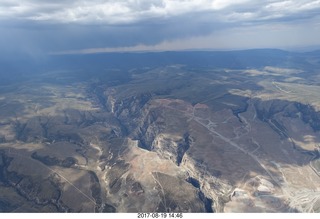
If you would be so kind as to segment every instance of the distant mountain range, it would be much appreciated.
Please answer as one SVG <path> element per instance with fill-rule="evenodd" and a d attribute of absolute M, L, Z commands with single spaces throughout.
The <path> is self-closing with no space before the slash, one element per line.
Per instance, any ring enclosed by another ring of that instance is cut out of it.
<path fill-rule="evenodd" d="M 65 70 L 85 70 L 90 72 L 113 68 L 125 70 L 136 68 L 148 67 L 153 68 L 161 66 L 177 64 L 184 65 L 191 67 L 202 68 L 212 67 L 217 68 L 229 68 L 233 69 L 246 68 L 257 68 L 269 65 L 283 67 L 306 67 L 308 64 L 306 59 L 311 56 L 317 56 L 320 52 L 320 50 L 309 52 L 300 53 L 296 52 L 292 52 L 276 49 L 253 49 L 249 50 L 229 51 L 181 51 L 137 53 L 107 53 L 80 55 L 52 55 L 36 57 L 23 56 L 0 58 L 0 75 L 1 83 L 9 82 L 11 79 L 18 80 L 26 78 L 30 75 L 41 73 L 48 71 Z"/>

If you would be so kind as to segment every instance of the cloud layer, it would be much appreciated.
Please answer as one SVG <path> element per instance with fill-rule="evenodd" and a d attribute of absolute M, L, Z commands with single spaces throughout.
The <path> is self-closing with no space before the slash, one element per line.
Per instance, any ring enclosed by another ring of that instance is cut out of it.
<path fill-rule="evenodd" d="M 309 16 L 316 16 L 320 8 L 320 0 L 288 0 L 284 1 L 274 0 L 262 0 L 258 1 L 252 0 L 176 0 L 119 0 L 115 1 L 101 0 L 84 0 L 80 1 L 70 0 L 58 0 L 54 1 L 42 0 L 2 0 L 0 4 L 0 19 L 22 19 L 55 23 L 70 23 L 93 24 L 128 24 L 155 19 L 166 19 L 189 13 L 203 12 L 211 15 L 212 18 L 218 19 L 222 22 L 235 21 L 250 21 L 291 18 L 295 15 L 298 20 L 300 15 Z"/>
<path fill-rule="evenodd" d="M 233 0 L 120 0 L 114 1 L 103 0 L 0 0 L 0 30 L 3 34 L 0 38 L 0 43 L 16 45 L 16 47 L 29 49 L 37 47 L 43 50 L 55 52 L 69 50 L 95 51 L 90 48 L 103 51 L 109 48 L 151 48 L 159 48 L 165 45 L 170 48 L 188 48 L 192 45 L 196 48 L 218 48 L 217 41 L 230 47 L 240 47 L 240 42 L 250 48 L 250 43 L 241 38 L 256 37 L 251 47 L 263 46 L 271 46 L 273 42 L 278 41 L 275 46 L 286 44 L 286 38 L 293 34 L 296 40 L 290 44 L 299 44 L 299 38 L 311 39 L 306 42 L 301 40 L 300 44 L 306 44 L 310 45 L 316 43 L 316 37 L 309 37 L 310 33 L 320 36 L 320 0 Z M 268 30 L 275 34 L 270 37 Z M 274 37 L 271 43 L 270 38 Z M 184 47 L 182 42 L 186 42 Z M 265 35 L 269 35 L 267 39 Z"/>

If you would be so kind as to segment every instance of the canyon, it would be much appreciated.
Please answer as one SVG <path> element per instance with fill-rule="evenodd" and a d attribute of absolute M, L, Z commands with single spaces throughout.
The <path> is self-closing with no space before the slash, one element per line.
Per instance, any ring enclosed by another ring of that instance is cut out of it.
<path fill-rule="evenodd" d="M 285 54 L 277 52 L 268 59 L 255 59 L 242 65 L 234 62 L 236 53 L 230 53 L 221 64 L 219 53 L 199 54 L 204 63 L 184 59 L 176 54 L 168 54 L 176 58 L 150 67 L 151 61 L 136 65 L 128 59 L 126 67 L 94 69 L 92 73 L 87 70 L 76 71 L 60 64 L 65 70 L 52 70 L 29 76 L 18 81 L 0 85 L 0 212 L 220 212 L 320 212 L 320 120 L 319 83 L 320 57 L 313 54 Z M 238 55 L 254 57 L 257 51 L 247 51 Z M 150 54 L 148 58 L 158 60 L 159 54 Z M 135 62 L 141 56 L 145 60 L 145 54 L 136 54 Z M 287 62 L 296 59 L 300 62 Z"/>

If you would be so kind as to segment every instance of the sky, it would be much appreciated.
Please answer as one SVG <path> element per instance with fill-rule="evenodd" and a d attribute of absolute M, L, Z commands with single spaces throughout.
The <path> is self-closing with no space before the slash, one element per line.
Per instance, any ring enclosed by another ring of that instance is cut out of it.
<path fill-rule="evenodd" d="M 80 54 L 110 52 L 135 51 L 199 50 L 225 50 L 259 48 L 312 48 L 320 45 L 320 0 L 193 0 L 119 0 L 115 1 L 105 0 L 0 0 L 0 46 L 2 53 L 10 55 L 21 54 L 36 55 L 43 54 Z"/>

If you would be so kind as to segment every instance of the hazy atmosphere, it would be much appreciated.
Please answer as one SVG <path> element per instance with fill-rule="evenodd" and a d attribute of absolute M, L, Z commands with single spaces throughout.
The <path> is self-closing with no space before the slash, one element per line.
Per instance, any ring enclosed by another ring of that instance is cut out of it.
<path fill-rule="evenodd" d="M 0 5 L 0 46 L 3 53 L 14 55 L 20 53 L 34 56 L 41 54 L 88 53 L 119 51 L 139 51 L 201 49 L 213 49 L 224 50 L 258 48 L 274 48 L 291 49 L 310 48 L 319 45 L 320 25 L 320 0 L 290 0 L 286 1 L 272 0 L 263 0 L 259 1 L 249 0 L 201 0 L 197 1 L 185 0 L 181 1 L 173 0 L 121 0 L 117 1 L 87 0 L 78 1 L 70 0 L 51 1 L 47 0 L 1 0 Z"/>
<path fill-rule="evenodd" d="M 183 219 L 185 213 L 320 213 L 320 0 L 211 0 L 117 0 L 0 0 L 0 213 L 58 212 L 137 213 L 137 218 L 152 218 Z"/>

